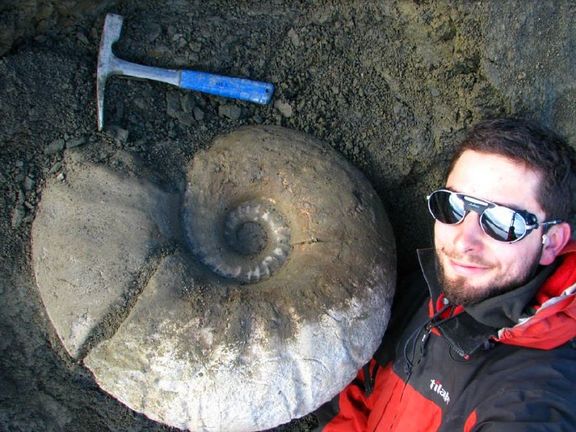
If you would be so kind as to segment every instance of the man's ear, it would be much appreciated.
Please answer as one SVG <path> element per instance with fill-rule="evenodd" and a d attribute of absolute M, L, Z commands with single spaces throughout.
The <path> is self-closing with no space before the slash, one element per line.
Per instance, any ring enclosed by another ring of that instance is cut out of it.
<path fill-rule="evenodd" d="M 547 233 L 542 236 L 542 254 L 539 263 L 542 265 L 548 265 L 552 263 L 570 240 L 571 236 L 571 229 L 568 223 L 563 222 L 550 228 Z"/>

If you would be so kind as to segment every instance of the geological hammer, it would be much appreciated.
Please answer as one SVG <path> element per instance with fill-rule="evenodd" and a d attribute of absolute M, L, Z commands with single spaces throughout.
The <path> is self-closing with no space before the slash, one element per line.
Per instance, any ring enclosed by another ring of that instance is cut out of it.
<path fill-rule="evenodd" d="M 113 75 L 121 75 L 131 77 L 148 79 L 172 84 L 180 88 L 198 91 L 210 94 L 253 102 L 260 104 L 268 104 L 274 91 L 274 86 L 270 83 L 255 81 L 243 78 L 229 77 L 203 72 L 187 70 L 179 70 L 160 68 L 142 65 L 123 60 L 115 56 L 112 50 L 112 45 L 120 38 L 123 21 L 123 17 L 115 14 L 107 14 L 105 20 L 98 57 L 97 76 L 97 99 L 98 131 L 102 130 L 104 119 L 104 101 L 106 80 Z"/>

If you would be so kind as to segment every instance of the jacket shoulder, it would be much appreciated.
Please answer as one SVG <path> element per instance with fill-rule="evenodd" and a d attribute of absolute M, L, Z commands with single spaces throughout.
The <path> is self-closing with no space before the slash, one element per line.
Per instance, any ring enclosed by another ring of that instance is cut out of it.
<path fill-rule="evenodd" d="M 576 381 L 576 344 L 572 341 L 552 350 L 540 350 L 501 345 L 487 355 L 487 360 L 481 364 L 482 374 L 474 379 L 460 395 L 459 408 L 452 412 L 469 413 L 463 430 L 490 431 L 576 430 L 576 393 L 573 389 Z M 445 425 L 450 431 L 451 423 L 449 413 Z M 461 423 L 462 418 L 453 420 Z"/>

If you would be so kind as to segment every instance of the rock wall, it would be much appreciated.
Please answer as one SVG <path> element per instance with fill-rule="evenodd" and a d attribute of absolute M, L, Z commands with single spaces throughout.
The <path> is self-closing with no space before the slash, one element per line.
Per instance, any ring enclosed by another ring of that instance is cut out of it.
<path fill-rule="evenodd" d="M 169 178 L 179 178 L 179 161 L 192 159 L 197 149 L 206 147 L 215 135 L 249 124 L 275 124 L 301 130 L 327 142 L 365 173 L 384 202 L 396 234 L 401 272 L 410 272 L 415 263 L 414 249 L 430 244 L 431 222 L 425 207 L 425 194 L 441 184 L 444 169 L 456 142 L 471 123 L 488 116 L 519 114 L 539 119 L 576 142 L 575 22 L 576 5 L 569 0 L 485 2 L 335 1 L 296 2 L 283 0 L 238 2 L 222 0 L 106 1 L 7 1 L 0 5 L 0 271 L 0 428 L 7 430 L 169 430 L 138 415 L 101 392 L 83 366 L 67 357 L 43 310 L 30 268 L 30 227 L 47 177 L 67 177 L 63 154 L 73 147 L 85 146 L 94 161 L 106 163 L 117 150 L 130 151 Z M 96 133 L 95 68 L 102 22 L 106 11 L 125 15 L 123 34 L 115 49 L 117 54 L 129 60 L 164 67 L 183 67 L 274 82 L 277 88 L 272 105 L 264 107 L 182 91 L 164 84 L 112 78 L 106 90 L 106 130 Z M 308 430 L 314 419 L 307 418 L 278 430 Z"/>

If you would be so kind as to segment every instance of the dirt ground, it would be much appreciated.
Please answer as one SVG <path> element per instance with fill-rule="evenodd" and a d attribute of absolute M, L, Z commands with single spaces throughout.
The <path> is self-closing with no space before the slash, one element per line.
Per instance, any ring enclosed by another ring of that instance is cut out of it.
<path fill-rule="evenodd" d="M 213 137 L 247 124 L 280 125 L 303 131 L 327 142 L 363 172 L 373 184 L 388 211 L 397 239 L 400 274 L 415 268 L 415 248 L 429 246 L 432 227 L 425 208 L 425 194 L 440 185 L 449 155 L 467 126 L 482 118 L 506 114 L 520 114 L 537 118 L 574 140 L 576 131 L 573 121 L 576 111 L 575 46 L 576 7 L 569 1 L 450 2 L 406 1 L 290 1 L 178 0 L 146 1 L 3 0 L 0 9 L 0 431 L 151 431 L 172 430 L 128 409 L 98 388 L 89 371 L 66 354 L 45 313 L 30 266 L 30 230 L 46 178 L 67 175 L 62 156 L 71 148 L 85 146 L 94 160 L 105 163 L 118 148 L 134 154 L 168 178 L 177 178 L 198 149 L 208 147 Z M 107 84 L 105 106 L 105 130 L 97 132 L 95 94 L 97 53 L 103 21 L 107 11 L 125 16 L 122 36 L 114 48 L 117 55 L 128 60 L 161 67 L 186 68 L 272 82 L 277 88 L 271 105 L 262 106 L 184 91 L 166 84 L 114 77 Z M 312 415 L 275 429 L 279 431 L 308 431 L 316 422 Z"/>

